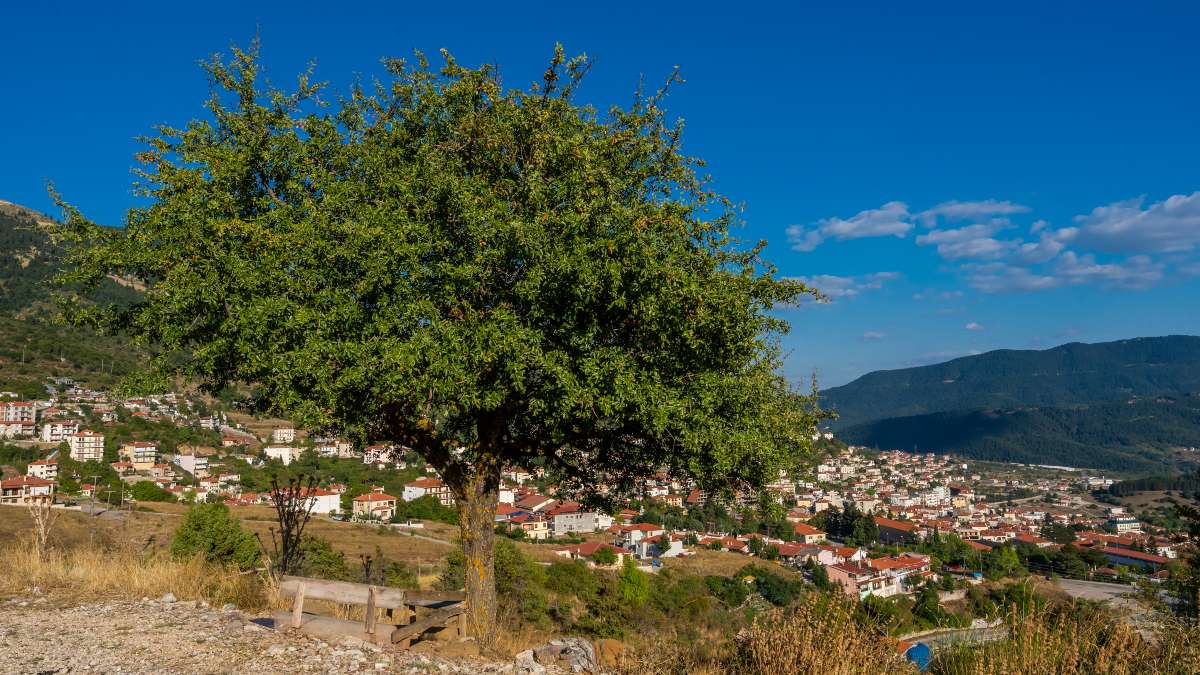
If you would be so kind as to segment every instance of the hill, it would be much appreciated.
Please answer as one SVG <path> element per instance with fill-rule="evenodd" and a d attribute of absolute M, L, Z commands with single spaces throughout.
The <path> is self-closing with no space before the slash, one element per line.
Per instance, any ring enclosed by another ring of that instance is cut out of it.
<path fill-rule="evenodd" d="M 1162 473 L 1196 461 L 1191 452 L 1175 452 L 1182 447 L 1200 447 L 1200 394 L 1175 398 L 1163 397 L 1137 398 L 1128 401 L 1063 407 L 1025 407 L 942 412 L 880 420 L 843 429 L 838 434 L 847 442 L 874 447 L 956 454 L 979 459 L 1011 462 L 1088 467 L 1135 473 Z"/>
<path fill-rule="evenodd" d="M 91 332 L 54 324 L 51 320 L 53 307 L 49 282 L 61 266 L 60 252 L 38 224 L 52 220 L 48 216 L 0 199 L 0 389 L 17 391 L 30 396 L 40 393 L 46 376 L 69 376 L 91 386 L 108 386 L 142 362 L 143 357 L 124 339 L 99 336 Z M 138 292 L 114 281 L 105 283 L 93 296 L 96 300 L 107 302 L 125 302 L 135 300 Z"/>
<path fill-rule="evenodd" d="M 1200 336 L 1166 336 L 1093 344 L 1073 343 L 1042 351 L 1001 350 L 924 367 L 870 373 L 847 385 L 822 392 L 825 405 L 840 413 L 834 427 L 846 442 L 876 447 L 958 454 L 979 459 L 1086 467 L 1140 473 L 1169 471 L 1193 464 L 1199 459 L 1179 449 L 1200 446 Z"/>
<path fill-rule="evenodd" d="M 1171 336 L 1141 338 L 1094 344 L 1072 343 L 1046 350 L 999 350 L 927 366 L 869 373 L 844 386 L 822 391 L 823 404 L 839 413 L 834 429 L 847 428 L 878 420 L 953 411 L 1038 406 L 1067 406 L 1122 401 L 1133 397 L 1176 396 L 1200 391 L 1200 336 Z"/>

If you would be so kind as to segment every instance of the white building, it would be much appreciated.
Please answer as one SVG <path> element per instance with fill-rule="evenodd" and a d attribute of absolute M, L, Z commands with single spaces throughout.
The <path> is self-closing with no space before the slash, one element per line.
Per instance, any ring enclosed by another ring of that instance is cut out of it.
<path fill-rule="evenodd" d="M 553 535 L 559 537 L 572 533 L 589 533 L 606 529 L 613 524 L 613 518 L 604 513 L 588 512 L 559 513 L 553 517 L 552 523 Z"/>
<path fill-rule="evenodd" d="M 295 438 L 295 429 L 292 427 L 281 427 L 273 429 L 272 434 L 272 442 L 280 444 L 289 444 L 294 442 Z"/>
<path fill-rule="evenodd" d="M 79 422 L 72 420 L 62 421 L 47 422 L 42 425 L 40 437 L 43 442 L 52 443 L 61 443 L 69 440 L 69 437 L 79 432 Z"/>
<path fill-rule="evenodd" d="M 71 458 L 79 462 L 96 461 L 102 461 L 104 452 L 104 436 L 89 429 L 84 429 L 68 437 Z"/>
<path fill-rule="evenodd" d="M 36 409 L 35 404 L 31 402 L 11 401 L 0 402 L 0 422 L 34 422 L 36 417 Z"/>
<path fill-rule="evenodd" d="M 289 465 L 293 460 L 299 457 L 300 449 L 289 446 L 269 446 L 264 448 L 264 453 L 268 458 L 277 460 L 285 465 Z"/>
<path fill-rule="evenodd" d="M 27 475 L 44 480 L 56 481 L 58 474 L 58 465 L 56 459 L 44 459 L 30 462 L 27 468 Z"/>
<path fill-rule="evenodd" d="M 194 453 L 178 455 L 176 462 L 181 468 L 197 478 L 202 478 L 207 477 L 209 469 L 208 457 Z"/>
<path fill-rule="evenodd" d="M 449 507 L 454 505 L 454 498 L 448 486 L 440 479 L 432 478 L 421 478 L 405 485 L 402 495 L 402 499 L 407 502 L 426 496 L 436 497 L 443 506 Z"/>
<path fill-rule="evenodd" d="M 10 421 L 6 422 L 0 422 L 0 437 L 7 438 L 20 438 L 33 437 L 37 435 L 37 431 L 36 424 L 31 421 Z"/>

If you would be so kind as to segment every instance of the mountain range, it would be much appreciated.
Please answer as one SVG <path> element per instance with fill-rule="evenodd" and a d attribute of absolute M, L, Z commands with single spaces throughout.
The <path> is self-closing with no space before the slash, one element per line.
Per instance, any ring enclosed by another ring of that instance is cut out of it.
<path fill-rule="evenodd" d="M 875 447 L 957 454 L 978 459 L 1099 468 L 1134 473 L 1162 471 L 1196 463 L 1190 448 L 1200 447 L 1200 336 L 1167 336 L 1139 338 L 1094 344 L 1072 343 L 1045 350 L 999 350 L 927 366 L 869 373 L 848 384 L 821 392 L 823 405 L 839 414 L 832 427 L 845 442 Z"/>

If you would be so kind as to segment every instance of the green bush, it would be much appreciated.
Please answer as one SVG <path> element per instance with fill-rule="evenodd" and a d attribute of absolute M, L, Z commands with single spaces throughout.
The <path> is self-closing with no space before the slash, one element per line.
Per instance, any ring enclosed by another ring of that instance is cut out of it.
<path fill-rule="evenodd" d="M 261 558 L 259 546 L 253 534 L 242 529 L 240 521 L 231 515 L 228 508 L 222 504 L 197 504 L 190 508 L 183 522 L 175 532 L 170 549 L 173 556 L 186 558 L 199 554 L 209 561 L 233 566 L 242 569 L 253 569 L 259 565 Z"/>
<path fill-rule="evenodd" d="M 649 580 L 645 572 L 640 570 L 631 556 L 625 558 L 622 568 L 618 575 L 618 591 L 621 598 L 630 605 L 634 607 L 640 607 L 649 599 L 650 591 Z"/>
<path fill-rule="evenodd" d="M 132 485 L 131 492 L 132 498 L 137 501 L 156 502 L 174 502 L 176 499 L 174 495 L 151 481 L 140 481 Z"/>
<path fill-rule="evenodd" d="M 604 548 L 599 548 L 590 556 L 591 560 L 600 565 L 611 565 L 615 563 L 617 559 L 616 553 L 611 549 L 606 547 Z"/>

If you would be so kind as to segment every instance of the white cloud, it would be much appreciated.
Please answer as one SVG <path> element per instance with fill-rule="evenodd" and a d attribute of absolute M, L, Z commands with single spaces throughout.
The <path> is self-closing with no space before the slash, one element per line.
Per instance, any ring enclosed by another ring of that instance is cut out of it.
<path fill-rule="evenodd" d="M 980 331 L 984 330 L 984 326 L 976 322 L 971 322 L 967 323 L 964 327 L 965 329 L 971 331 Z"/>
<path fill-rule="evenodd" d="M 966 264 L 962 268 L 965 274 L 968 286 L 987 293 L 994 293 L 1020 291 L 1024 292 L 1049 289 L 1060 285 L 1059 280 L 1052 276 L 1036 273 L 1026 267 L 997 262 L 994 263 Z"/>
<path fill-rule="evenodd" d="M 936 229 L 915 238 L 918 245 L 935 245 L 939 255 L 948 260 L 967 259 L 984 260 L 997 259 L 1005 256 L 1017 248 L 1018 242 L 996 240 L 992 235 L 1006 225 L 1002 221 L 984 224 L 975 224 L 955 229 Z"/>
<path fill-rule="evenodd" d="M 864 341 L 878 341 L 882 340 L 886 338 L 886 333 L 877 331 L 865 331 L 862 335 L 861 339 Z"/>
<path fill-rule="evenodd" d="M 1072 251 L 1067 251 L 1060 258 L 1054 269 L 1055 274 L 1066 283 L 1074 285 L 1089 283 L 1099 283 L 1104 286 L 1139 290 L 1151 287 L 1163 279 L 1164 273 L 1164 265 L 1144 255 L 1133 256 L 1121 262 L 1107 263 L 1098 263 L 1092 254 L 1078 255 Z"/>
<path fill-rule="evenodd" d="M 901 275 L 896 272 L 880 272 L 871 274 L 858 276 L 818 275 L 803 277 L 789 277 L 785 279 L 796 281 L 818 290 L 832 301 L 841 298 L 852 298 L 859 295 L 864 291 L 881 289 L 885 283 L 898 279 Z"/>
<path fill-rule="evenodd" d="M 907 205 L 898 201 L 891 201 L 876 209 L 862 211 L 848 219 L 834 218 L 823 219 L 809 227 L 794 225 L 787 228 L 787 236 L 793 250 L 805 252 L 811 251 L 828 239 L 845 240 L 869 237 L 891 236 L 904 237 L 913 227 Z"/>
<path fill-rule="evenodd" d="M 1183 274 L 1189 276 L 1200 276 L 1200 262 L 1193 262 L 1195 263 L 1186 264 L 1179 268 L 1179 271 Z"/>
<path fill-rule="evenodd" d="M 936 222 L 939 217 L 948 221 L 974 220 L 990 216 L 1005 216 L 1028 212 L 1030 208 L 1007 200 L 1003 201 L 991 199 L 979 201 L 965 201 L 951 200 L 937 205 L 918 214 L 918 218 L 927 225 L 931 225 Z"/>
<path fill-rule="evenodd" d="M 1192 251 L 1200 245 L 1200 190 L 1189 195 L 1176 195 L 1143 208 L 1144 196 L 1095 208 L 1090 214 L 1077 216 L 1075 220 L 1079 226 L 1078 240 L 1082 245 L 1102 251 L 1116 253 L 1156 253 Z"/>

